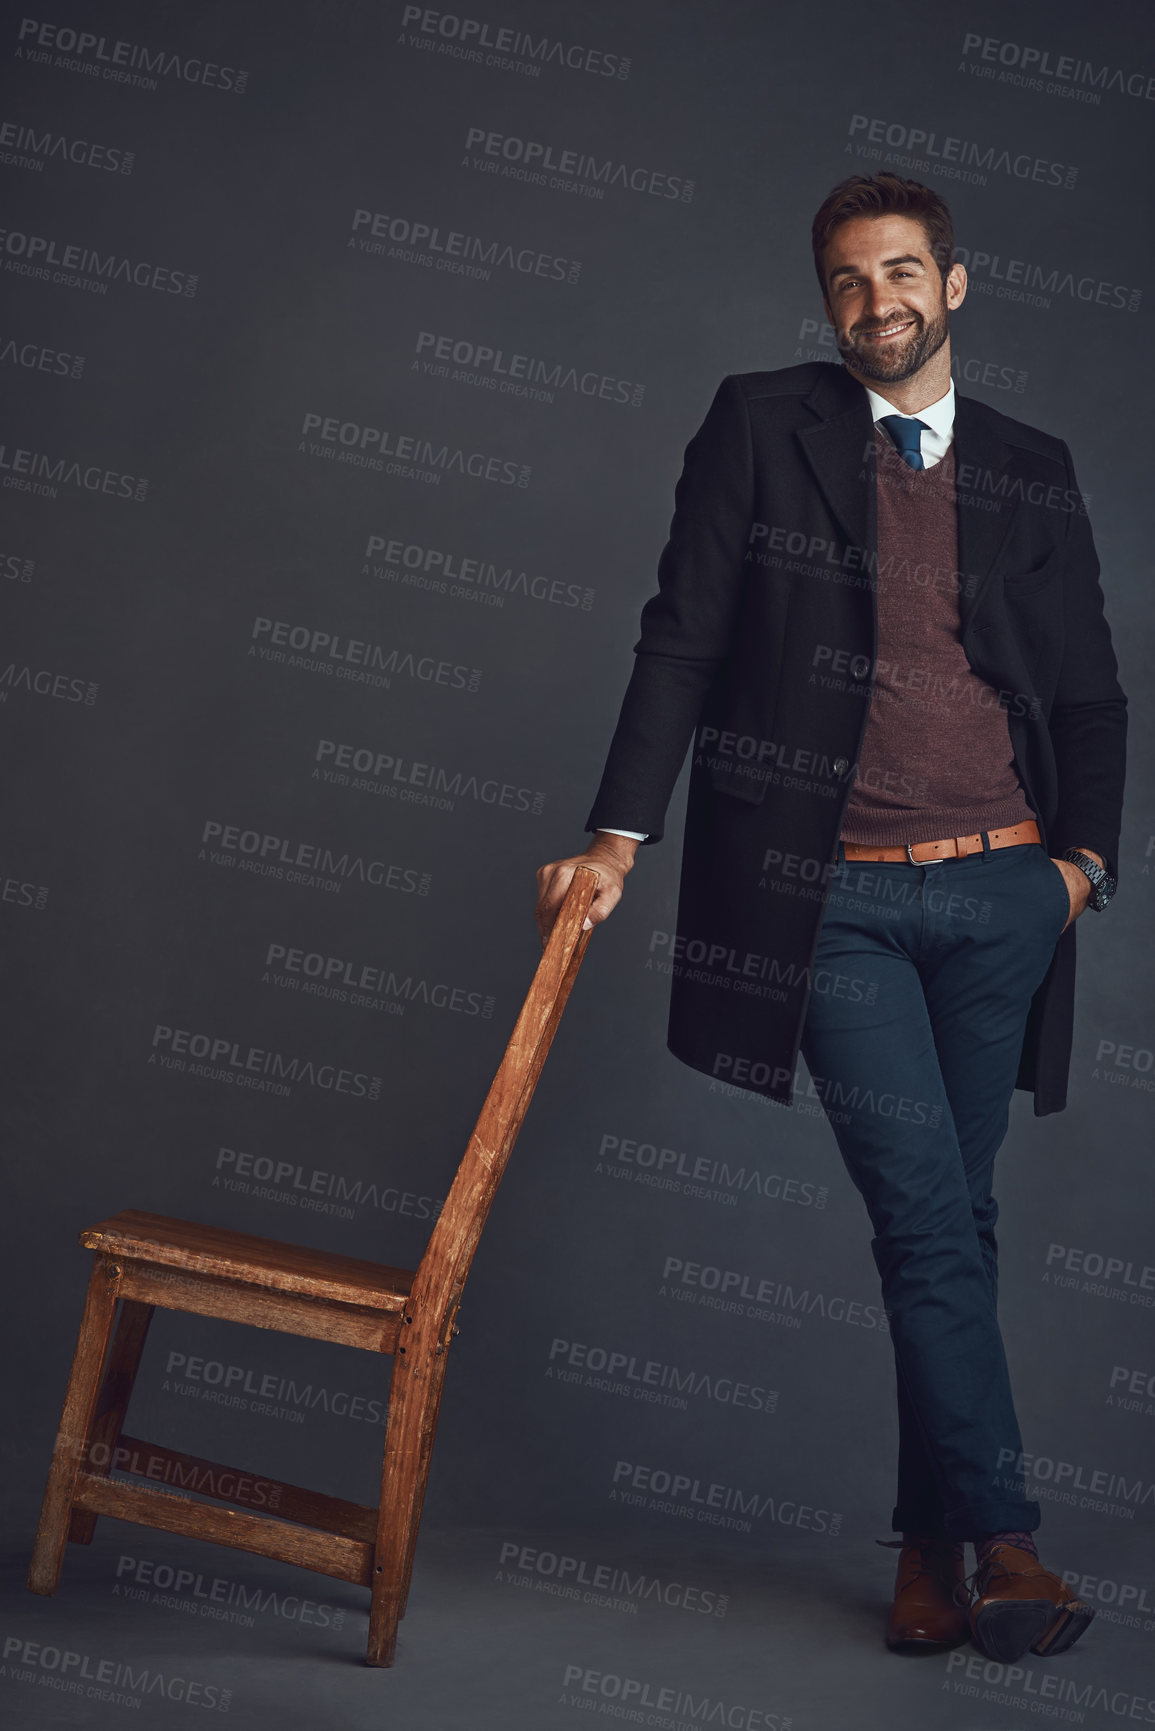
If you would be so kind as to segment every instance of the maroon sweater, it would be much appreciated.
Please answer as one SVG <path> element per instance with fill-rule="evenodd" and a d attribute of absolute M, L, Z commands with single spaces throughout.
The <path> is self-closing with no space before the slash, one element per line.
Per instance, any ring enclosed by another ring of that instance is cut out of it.
<path fill-rule="evenodd" d="M 842 839 L 876 846 L 897 845 L 1013 825 L 1034 816 L 1013 767 L 1006 712 L 996 691 L 971 670 L 961 643 L 954 447 L 931 468 L 916 472 L 907 466 L 884 431 L 876 425 L 878 533 L 878 640 L 876 680 L 856 775 L 841 832 Z"/>

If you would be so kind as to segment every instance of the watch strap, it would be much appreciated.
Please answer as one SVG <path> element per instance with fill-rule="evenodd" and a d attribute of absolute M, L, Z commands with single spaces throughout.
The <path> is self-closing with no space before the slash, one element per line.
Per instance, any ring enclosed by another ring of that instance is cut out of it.
<path fill-rule="evenodd" d="M 1091 883 L 1089 905 L 1096 911 L 1103 911 L 1117 888 L 1116 880 L 1091 856 L 1076 847 L 1065 851 L 1061 857 L 1081 870 Z"/>

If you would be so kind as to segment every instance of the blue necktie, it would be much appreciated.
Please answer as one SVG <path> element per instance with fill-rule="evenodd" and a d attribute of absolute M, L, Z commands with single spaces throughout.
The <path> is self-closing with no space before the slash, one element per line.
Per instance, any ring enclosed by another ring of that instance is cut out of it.
<path fill-rule="evenodd" d="M 895 414 L 879 418 L 879 424 L 886 430 L 906 464 L 914 470 L 923 470 L 925 466 L 920 447 L 920 435 L 923 430 L 928 430 L 927 425 L 917 418 L 909 418 Z"/>

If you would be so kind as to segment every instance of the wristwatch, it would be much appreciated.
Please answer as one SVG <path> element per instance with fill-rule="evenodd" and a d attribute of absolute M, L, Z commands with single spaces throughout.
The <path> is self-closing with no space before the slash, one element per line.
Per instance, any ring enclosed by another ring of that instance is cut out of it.
<path fill-rule="evenodd" d="M 1085 874 L 1091 883 L 1091 891 L 1088 904 L 1094 911 L 1103 911 L 1117 890 L 1117 880 L 1108 873 L 1105 868 L 1087 854 L 1076 848 L 1065 850 L 1061 858 L 1073 864 Z"/>

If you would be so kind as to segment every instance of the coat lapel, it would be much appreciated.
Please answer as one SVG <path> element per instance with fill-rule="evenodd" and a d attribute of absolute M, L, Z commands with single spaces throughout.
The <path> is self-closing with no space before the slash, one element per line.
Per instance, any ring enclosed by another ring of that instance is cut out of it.
<path fill-rule="evenodd" d="M 992 417 L 981 403 L 956 393 L 955 446 L 958 507 L 958 558 L 963 580 L 960 585 L 960 623 L 965 629 L 982 602 L 1020 506 L 1009 486 L 1013 454 L 995 429 Z M 865 389 L 841 367 L 833 367 L 823 373 L 805 400 L 816 421 L 797 435 L 822 495 L 852 544 L 876 554 L 876 529 L 873 424 Z"/>
<path fill-rule="evenodd" d="M 873 556 L 876 531 L 874 475 L 873 424 L 865 390 L 840 366 L 824 371 L 805 400 L 806 407 L 817 417 L 813 426 L 800 430 L 797 436 L 822 494 L 851 545 Z"/>
<path fill-rule="evenodd" d="M 958 557 L 962 581 L 960 587 L 960 619 L 964 629 L 981 605 L 1003 547 L 1006 542 L 1020 506 L 1011 489 L 1013 453 L 998 434 L 984 406 L 969 398 L 956 394 L 955 451 L 958 516 Z"/>

